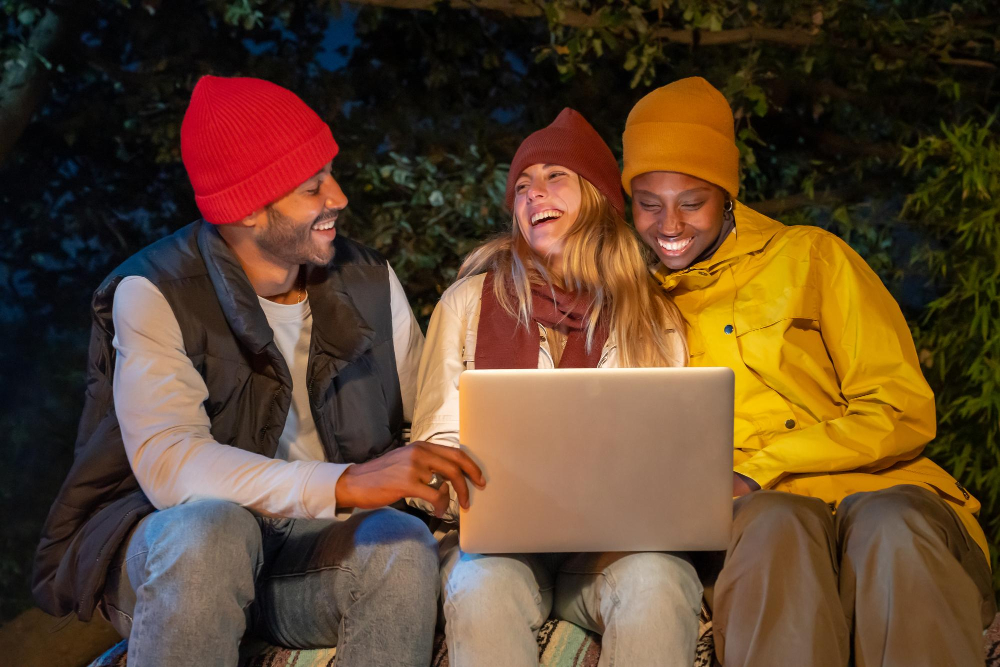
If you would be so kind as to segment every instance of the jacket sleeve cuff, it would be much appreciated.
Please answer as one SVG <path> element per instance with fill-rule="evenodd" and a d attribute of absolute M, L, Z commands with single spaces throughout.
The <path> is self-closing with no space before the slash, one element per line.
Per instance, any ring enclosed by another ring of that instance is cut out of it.
<path fill-rule="evenodd" d="M 754 464 L 753 458 L 734 467 L 735 472 L 748 478 L 754 482 L 763 490 L 773 487 L 780 479 L 784 474 L 783 472 L 762 467 Z"/>
<path fill-rule="evenodd" d="M 336 486 L 341 475 L 351 464 L 344 464 L 323 462 L 318 464 L 305 483 L 303 493 L 303 507 L 308 517 L 319 519 L 336 519 L 337 511 Z"/>

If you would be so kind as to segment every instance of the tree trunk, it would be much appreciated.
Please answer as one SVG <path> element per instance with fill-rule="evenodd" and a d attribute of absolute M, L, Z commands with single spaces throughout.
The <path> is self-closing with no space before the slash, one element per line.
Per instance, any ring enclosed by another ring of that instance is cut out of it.
<path fill-rule="evenodd" d="M 31 120 L 37 107 L 46 96 L 50 71 L 43 59 L 51 61 L 53 53 L 60 43 L 65 21 L 49 8 L 33 30 L 26 46 L 22 48 L 17 58 L 13 60 L 0 81 L 0 165 L 4 162 Z"/>

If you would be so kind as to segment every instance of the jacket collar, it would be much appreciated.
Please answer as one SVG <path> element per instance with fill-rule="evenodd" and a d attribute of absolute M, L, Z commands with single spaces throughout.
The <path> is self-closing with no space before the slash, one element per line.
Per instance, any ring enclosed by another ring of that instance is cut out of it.
<path fill-rule="evenodd" d="M 737 227 L 723 243 L 712 257 L 681 270 L 671 271 L 659 263 L 652 270 L 654 276 L 665 290 L 670 291 L 680 285 L 692 289 L 702 288 L 714 282 L 721 272 L 745 256 L 756 254 L 763 250 L 778 231 L 785 226 L 780 223 L 756 212 L 739 202 L 735 202 L 734 214 Z"/>
<path fill-rule="evenodd" d="M 197 243 L 225 317 L 237 339 L 254 354 L 266 352 L 273 342 L 273 332 L 259 303 L 258 298 L 236 255 L 225 242 L 214 226 L 202 221 L 197 232 Z M 307 291 L 313 316 L 313 337 L 312 350 L 318 353 L 326 353 L 346 363 L 353 361 L 373 346 L 375 332 L 366 322 L 351 299 L 339 286 L 335 259 L 331 267 L 309 267 L 306 275 Z"/>
<path fill-rule="evenodd" d="M 273 340 L 273 332 L 260 305 L 256 294 L 237 257 L 225 242 L 214 225 L 199 220 L 200 227 L 197 231 L 197 243 L 225 317 L 237 339 L 252 353 L 260 355 Z"/>

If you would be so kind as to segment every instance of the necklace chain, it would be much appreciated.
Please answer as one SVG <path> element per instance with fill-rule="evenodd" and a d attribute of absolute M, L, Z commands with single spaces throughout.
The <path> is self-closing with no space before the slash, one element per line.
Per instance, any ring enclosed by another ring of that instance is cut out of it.
<path fill-rule="evenodd" d="M 299 294 L 296 304 L 302 303 L 305 299 L 306 295 L 305 282 L 305 269 L 300 267 L 299 271 L 299 275 L 296 280 L 296 284 Z"/>

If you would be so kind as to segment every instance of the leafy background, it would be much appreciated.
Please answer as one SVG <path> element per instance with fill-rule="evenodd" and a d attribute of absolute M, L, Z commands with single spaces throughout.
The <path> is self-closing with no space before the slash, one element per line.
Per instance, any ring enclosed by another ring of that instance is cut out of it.
<path fill-rule="evenodd" d="M 424 321 L 466 252 L 510 221 L 501 206 L 506 164 L 524 135 L 550 122 L 565 105 L 581 111 L 620 155 L 620 133 L 630 107 L 647 91 L 681 77 L 701 74 L 725 92 L 734 110 L 742 159 L 742 201 L 789 224 L 817 224 L 842 236 L 869 261 L 899 300 L 913 330 L 926 376 L 937 393 L 940 435 L 927 450 L 985 503 L 981 520 L 995 548 L 1000 542 L 1000 229 L 1000 133 L 997 128 L 1000 18 L 991 0 L 845 0 L 745 2 L 726 0 L 351 0 L 89 0 L 0 0 L 0 318 L 4 334 L 0 355 L 0 622 L 31 605 L 26 583 L 39 528 L 69 464 L 82 395 L 90 293 L 109 269 L 144 245 L 198 217 L 179 157 L 178 130 L 194 82 L 203 74 L 263 76 L 296 91 L 330 123 L 341 147 L 334 171 L 351 201 L 342 229 L 388 254 Z"/>

